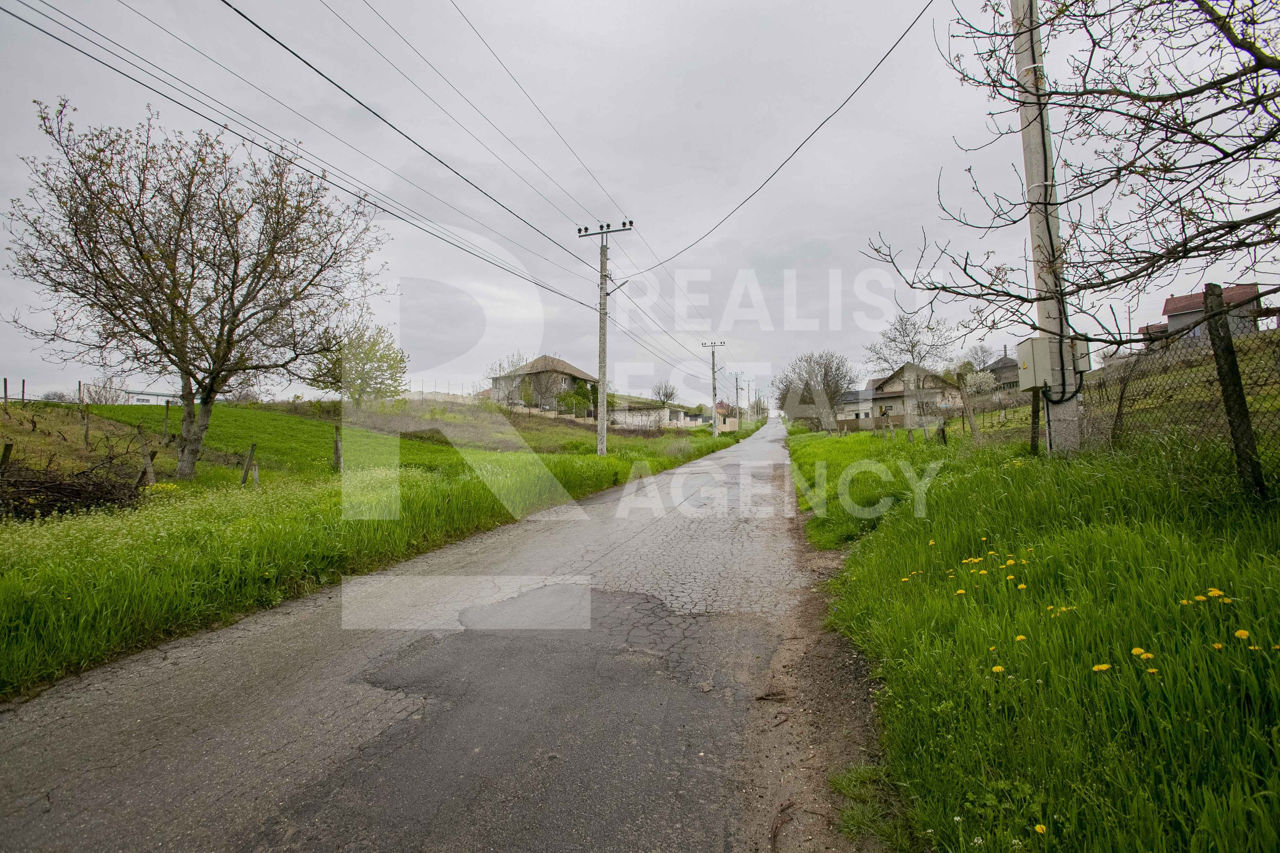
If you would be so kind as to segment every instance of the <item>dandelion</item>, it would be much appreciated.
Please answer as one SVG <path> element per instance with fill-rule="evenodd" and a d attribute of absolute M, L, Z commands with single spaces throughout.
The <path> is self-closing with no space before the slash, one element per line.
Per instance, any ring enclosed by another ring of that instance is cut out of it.
<path fill-rule="evenodd" d="M 1017 635 L 1015 638 L 1015 642 L 1019 642 L 1024 641 L 1027 639 L 1025 635 Z"/>
<path fill-rule="evenodd" d="M 1044 824 L 1036 824 L 1034 828 L 1035 832 L 1039 834 L 1045 834 L 1047 830 Z"/>
<path fill-rule="evenodd" d="M 988 574 L 987 570 L 979 570 L 978 574 L 982 575 L 986 575 Z"/>
<path fill-rule="evenodd" d="M 1025 590 L 1027 587 L 1025 583 L 1022 583 L 1018 584 L 1017 589 L 1021 590 Z"/>
<path fill-rule="evenodd" d="M 1004 667 L 1000 665 L 995 665 L 997 666 L 993 666 L 991 671 L 998 674 L 1004 672 Z"/>
<path fill-rule="evenodd" d="M 930 539 L 928 543 L 928 545 L 932 546 L 935 545 L 935 540 L 931 539 Z"/>
<path fill-rule="evenodd" d="M 1134 647 L 1130 652 L 1135 656 L 1139 656 L 1144 654 L 1144 650 L 1140 647 Z"/>
<path fill-rule="evenodd" d="M 1006 578 L 1006 580 L 1013 580 L 1015 576 L 1013 575 L 1007 575 Z"/>
<path fill-rule="evenodd" d="M 1097 664 L 1092 667 L 1092 671 L 1097 672 L 1103 672 L 1109 670 L 1112 666 L 1108 663 L 1104 663 L 1102 664 Z"/>
<path fill-rule="evenodd" d="M 1254 651 L 1261 650 L 1261 647 L 1256 645 L 1251 645 L 1247 648 Z"/>
<path fill-rule="evenodd" d="M 1228 604 L 1232 603 L 1232 599 L 1228 597 L 1224 597 L 1219 600 L 1221 604 Z"/>
<path fill-rule="evenodd" d="M 989 647 L 989 651 L 994 652 L 996 649 L 996 645 L 995 647 L 994 645 Z"/>
<path fill-rule="evenodd" d="M 903 577 L 902 579 L 901 577 L 901 582 L 906 582 L 910 579 L 907 577 Z"/>
<path fill-rule="evenodd" d="M 1145 671 L 1150 674 L 1155 674 L 1158 672 L 1158 668 L 1149 668 Z"/>
<path fill-rule="evenodd" d="M 1181 605 L 1187 605 L 1190 603 L 1188 599 L 1183 599 L 1179 601 Z"/>
<path fill-rule="evenodd" d="M 1006 561 L 1006 566 L 1011 566 L 1015 565 L 1015 561 L 1011 559 L 1010 559 Z"/>
<path fill-rule="evenodd" d="M 1154 658 L 1154 653 L 1147 652 L 1140 655 L 1140 660 L 1150 660 Z"/>
<path fill-rule="evenodd" d="M 990 555 L 996 555 L 996 552 L 992 551 L 988 551 L 987 554 Z"/>
<path fill-rule="evenodd" d="M 1219 642 L 1212 643 L 1212 646 L 1215 650 L 1221 650 L 1224 648 L 1223 644 Z"/>
<path fill-rule="evenodd" d="M 1216 588 L 1210 587 L 1207 593 L 1209 597 L 1220 597 L 1224 595 L 1222 591 Z"/>
<path fill-rule="evenodd" d="M 1234 634 L 1235 637 L 1241 639 L 1247 639 L 1250 635 L 1248 631 L 1244 629 L 1238 629 Z"/>
<path fill-rule="evenodd" d="M 958 589 L 955 593 L 957 596 L 966 594 L 964 589 Z"/>
<path fill-rule="evenodd" d="M 1193 597 L 1195 601 L 1201 602 L 1208 601 L 1206 597 L 1202 595 L 1197 595 Z"/>

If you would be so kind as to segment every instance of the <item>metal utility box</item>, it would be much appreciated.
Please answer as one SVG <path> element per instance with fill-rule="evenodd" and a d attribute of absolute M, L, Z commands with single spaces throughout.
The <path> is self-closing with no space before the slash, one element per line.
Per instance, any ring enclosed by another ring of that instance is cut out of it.
<path fill-rule="evenodd" d="M 1019 390 L 1030 391 L 1041 387 L 1046 384 L 1053 385 L 1051 346 L 1057 346 L 1054 338 L 1037 336 L 1018 343 L 1016 349 L 1019 372 L 1018 371 Z M 1080 341 L 1071 341 L 1070 345 L 1074 353 L 1074 369 L 1077 374 L 1087 373 L 1091 366 L 1090 356 L 1087 344 Z"/>

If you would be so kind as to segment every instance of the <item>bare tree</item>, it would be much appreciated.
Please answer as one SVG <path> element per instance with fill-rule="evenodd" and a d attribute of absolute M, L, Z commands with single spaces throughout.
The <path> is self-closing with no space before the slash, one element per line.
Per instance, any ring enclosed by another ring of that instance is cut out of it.
<path fill-rule="evenodd" d="M 908 362 L 933 370 L 946 360 L 954 339 L 953 329 L 943 321 L 927 319 L 923 314 L 903 314 L 898 315 L 881 334 L 879 340 L 865 347 L 866 354 L 876 368 L 891 373 Z"/>
<path fill-rule="evenodd" d="M 794 359 L 783 373 L 774 378 L 772 385 L 777 406 L 794 420 L 803 420 L 824 429 L 834 429 L 838 400 L 841 395 L 855 388 L 858 380 L 857 375 L 845 357 L 831 351 L 804 353 Z"/>
<path fill-rule="evenodd" d="M 39 105 L 39 125 L 54 148 L 52 157 L 26 159 L 33 185 L 25 198 L 13 201 L 13 271 L 39 285 L 52 323 L 32 328 L 15 317 L 14 322 L 62 357 L 179 379 L 183 409 L 177 474 L 191 478 L 215 402 L 224 391 L 269 372 L 296 372 L 309 359 L 332 348 L 354 306 L 372 289 L 368 260 L 381 241 L 365 204 L 339 205 L 320 178 L 297 170 L 287 150 L 258 160 L 242 147 L 226 147 L 219 136 L 201 132 L 190 135 L 161 131 L 153 114 L 134 129 L 102 127 L 77 132 L 64 102 L 53 112 Z"/>
<path fill-rule="evenodd" d="M 1104 313 L 1107 300 L 1134 298 L 1181 275 L 1234 270 L 1265 281 L 1280 270 L 1280 5 L 1270 2 L 1221 2 L 1217 0 L 1069 0 L 1041 5 L 1040 35 L 1045 45 L 1044 94 L 1035 96 L 1017 78 L 1015 41 L 1020 37 L 1003 0 L 982 3 L 985 21 L 959 16 L 945 53 L 961 81 L 987 91 L 1001 106 L 992 112 L 997 137 L 1021 132 L 1017 111 L 1025 101 L 1050 115 L 1061 190 L 1049 213 L 1061 221 L 1064 234 L 1053 259 L 1062 277 L 1062 301 L 1073 310 L 1072 332 L 1081 339 L 1112 343 L 1132 342 L 1116 315 Z M 1023 262 L 926 240 L 908 260 L 882 236 L 872 244 L 872 254 L 893 265 L 911 286 L 940 296 L 970 299 L 972 328 L 993 328 L 1013 321 L 1039 331 L 1035 306 L 1043 298 L 1026 285 Z M 979 220 L 948 210 L 951 220 L 982 232 L 1022 225 L 1030 211 L 1024 189 L 983 189 L 975 178 L 972 186 L 986 211 Z"/>
<path fill-rule="evenodd" d="M 95 383 L 85 383 L 82 387 L 84 402 L 93 405 L 120 405 L 128 402 L 128 395 L 120 381 L 113 377 L 107 376 L 101 378 Z"/>
<path fill-rule="evenodd" d="M 313 369 L 307 381 L 313 387 L 342 394 L 359 409 L 367 399 L 386 399 L 399 396 L 406 390 L 406 375 L 408 367 L 408 355 L 400 348 L 392 331 L 386 327 L 361 324 L 352 329 L 329 350 L 320 354 L 315 360 Z"/>
<path fill-rule="evenodd" d="M 678 395 L 678 390 L 675 385 L 668 381 L 662 381 L 654 384 L 651 390 L 651 394 L 655 400 L 665 406 L 669 405 L 675 401 Z"/>
<path fill-rule="evenodd" d="M 991 364 L 995 359 L 995 351 L 988 345 L 982 342 L 979 342 L 966 349 L 962 355 L 962 360 L 970 362 L 975 368 L 979 370 Z"/>
<path fill-rule="evenodd" d="M 74 402 L 73 394 L 57 390 L 45 392 L 41 397 L 42 401 L 65 403 Z"/>

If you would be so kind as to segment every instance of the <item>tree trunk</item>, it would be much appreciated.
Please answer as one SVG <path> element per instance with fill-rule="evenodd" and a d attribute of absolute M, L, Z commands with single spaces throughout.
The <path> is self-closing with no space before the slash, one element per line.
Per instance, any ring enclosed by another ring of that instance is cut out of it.
<path fill-rule="evenodd" d="M 194 478 L 195 466 L 201 452 L 203 439 L 208 427 L 213 401 L 200 400 L 198 404 L 194 399 L 184 398 L 183 403 L 184 410 L 178 442 L 178 460 L 176 474 L 179 479 L 188 480 Z"/>

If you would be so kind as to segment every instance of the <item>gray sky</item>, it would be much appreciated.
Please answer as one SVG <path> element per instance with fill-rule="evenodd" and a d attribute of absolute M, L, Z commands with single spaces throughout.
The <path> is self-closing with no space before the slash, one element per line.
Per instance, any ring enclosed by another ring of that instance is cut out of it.
<path fill-rule="evenodd" d="M 470 18 L 661 256 L 666 257 L 702 233 L 752 189 L 857 83 L 919 9 L 916 3 L 829 2 L 794 4 L 718 0 L 603 4 L 458 0 Z M 709 332 L 674 318 L 675 284 L 664 272 L 629 286 L 641 300 L 656 285 L 662 294 L 648 311 L 701 358 L 701 340 L 725 340 L 729 367 L 760 383 L 801 351 L 830 347 L 862 362 L 862 348 L 891 317 L 893 292 L 904 305 L 916 298 L 861 254 L 878 231 L 910 249 L 925 229 L 942 236 L 936 193 L 966 201 L 965 167 L 977 157 L 980 173 L 1007 184 L 1021 155 L 1015 139 L 973 156 L 955 145 L 986 141 L 986 97 L 959 85 L 936 52 L 934 35 L 945 31 L 950 4 L 938 4 L 870 83 L 746 208 L 668 269 L 691 280 L 692 322 L 713 321 Z M 244 11 L 459 170 L 595 266 L 596 242 L 576 239 L 575 226 L 623 218 L 502 70 L 448 0 L 371 0 L 372 4 L 495 123 L 594 215 L 592 219 L 528 163 L 358 0 L 326 0 L 425 90 L 565 212 L 557 212 L 367 47 L 318 0 L 236 0 Z M 573 275 L 505 242 L 299 119 L 112 0 L 58 0 L 58 7 L 377 188 L 589 304 L 595 301 L 594 273 L 458 180 L 214 0 L 127 2 L 327 129 L 504 235 L 571 269 Z M 597 320 L 592 312 L 537 289 L 400 223 L 388 221 L 384 281 L 403 295 L 378 309 L 389 322 L 398 317 L 414 386 L 471 389 L 492 362 L 517 348 L 528 356 L 549 351 L 595 373 Z M 79 124 L 134 125 L 152 103 L 170 128 L 201 127 L 197 118 L 4 15 L 0 23 L 0 110 L 0 197 L 23 194 L 29 179 L 19 156 L 46 153 L 31 101 L 70 98 Z M 0 372 L 37 393 L 93 377 L 91 368 L 45 363 L 29 340 L 7 324 L 0 328 Z M 622 298 L 613 306 L 635 335 L 684 369 L 675 376 L 684 403 L 709 400 L 704 367 Z M 620 391 L 641 392 L 673 370 L 613 329 L 610 351 Z M 637 234 L 617 238 L 610 257 L 618 278 L 655 260 Z M 0 303 L 6 314 L 35 302 L 32 286 L 0 272 Z M 1019 229 L 975 245 L 1021 258 L 1025 239 Z M 1135 311 L 1135 325 L 1158 318 L 1161 297 L 1152 296 Z M 998 349 L 1018 335 L 1010 330 L 987 340 Z M 15 0 L 0 5 L 37 20 Z M 832 315 L 832 280 L 842 297 Z"/>

